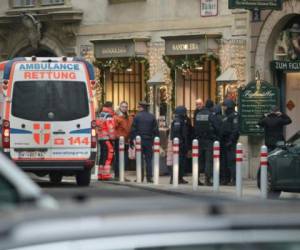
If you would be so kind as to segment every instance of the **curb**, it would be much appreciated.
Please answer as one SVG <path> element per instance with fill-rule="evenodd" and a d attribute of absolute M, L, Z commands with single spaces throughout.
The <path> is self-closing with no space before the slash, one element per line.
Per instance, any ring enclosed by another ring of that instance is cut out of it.
<path fill-rule="evenodd" d="M 176 189 L 172 190 L 168 190 L 162 189 L 158 187 L 148 186 L 138 184 L 127 182 L 123 182 L 121 183 L 117 181 L 107 181 L 105 182 L 113 185 L 124 186 L 126 186 L 132 188 L 140 189 L 152 192 L 175 196 L 179 196 L 182 198 L 191 198 L 196 199 L 194 198 L 203 199 L 211 199 L 215 201 L 217 196 L 218 200 L 219 200 L 230 201 L 228 200 L 235 201 L 239 201 L 243 200 L 243 199 L 238 199 L 238 197 L 232 195 L 224 192 L 215 193 L 206 191 L 204 192 L 199 190 L 197 191 L 185 191 Z M 256 197 L 244 197 L 244 199 L 247 198 L 247 199 L 251 198 L 255 199 Z"/>

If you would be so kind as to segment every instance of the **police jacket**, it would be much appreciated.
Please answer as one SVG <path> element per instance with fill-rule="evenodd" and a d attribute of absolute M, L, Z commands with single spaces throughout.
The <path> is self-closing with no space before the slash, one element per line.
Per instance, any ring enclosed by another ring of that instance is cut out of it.
<path fill-rule="evenodd" d="M 216 105 L 214 108 L 214 109 L 211 116 L 211 121 L 214 129 L 214 133 L 215 139 L 216 140 L 220 141 L 221 140 L 221 136 L 222 122 L 223 118 L 222 114 L 221 107 L 220 105 Z"/>
<path fill-rule="evenodd" d="M 221 133 L 221 140 L 224 144 L 225 142 L 225 146 L 230 146 L 236 144 L 239 138 L 239 123 L 238 114 L 233 110 L 235 109 L 227 109 L 225 115 L 222 120 Z"/>
<path fill-rule="evenodd" d="M 265 133 L 265 144 L 271 146 L 275 146 L 278 141 L 284 141 L 284 137 L 283 128 L 284 126 L 289 124 L 292 122 L 290 118 L 290 117 L 285 114 L 281 113 L 270 113 L 262 117 L 258 123 L 260 126 L 264 127 Z"/>
<path fill-rule="evenodd" d="M 191 124 L 189 119 L 188 118 L 188 117 L 180 115 L 175 115 L 171 125 L 171 132 L 170 136 L 172 141 L 174 138 L 178 138 L 179 140 L 179 146 L 182 151 L 183 148 L 186 152 L 189 150 L 191 143 Z"/>
<path fill-rule="evenodd" d="M 155 136 L 159 136 L 158 126 L 156 121 L 155 116 L 147 111 L 140 111 L 135 117 L 132 124 L 131 131 L 131 141 L 135 140 L 136 136 L 141 136 L 141 139 L 148 140 L 153 140 Z"/>
<path fill-rule="evenodd" d="M 194 137 L 200 140 L 212 140 L 212 141 L 216 139 L 216 134 L 213 121 L 212 119 L 213 113 L 207 108 L 203 108 L 195 111 L 194 116 Z"/>

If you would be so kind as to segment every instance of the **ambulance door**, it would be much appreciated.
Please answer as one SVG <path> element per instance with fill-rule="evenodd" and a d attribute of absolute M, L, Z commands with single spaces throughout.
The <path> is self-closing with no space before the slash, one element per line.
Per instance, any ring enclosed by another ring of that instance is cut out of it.
<path fill-rule="evenodd" d="M 58 82 L 52 82 L 53 91 L 52 95 L 53 101 L 52 100 L 53 106 L 50 116 L 53 115 L 52 129 L 52 156 L 54 160 L 82 161 L 89 159 L 91 152 L 91 117 L 89 105 L 88 91 L 85 82 L 75 81 L 62 81 Z"/>
<path fill-rule="evenodd" d="M 13 83 L 12 90 L 11 112 L 8 118 L 10 125 L 10 130 L 11 128 L 10 137 L 11 156 L 14 160 L 27 161 L 46 160 L 51 158 L 51 122 L 47 120 L 47 115 L 44 110 L 47 110 L 49 90 L 47 82 L 29 81 L 24 81 L 20 80 Z"/>

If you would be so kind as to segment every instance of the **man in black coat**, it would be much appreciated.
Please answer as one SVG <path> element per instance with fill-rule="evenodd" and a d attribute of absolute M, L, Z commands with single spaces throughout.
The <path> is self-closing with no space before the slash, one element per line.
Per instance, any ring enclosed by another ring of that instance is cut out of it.
<path fill-rule="evenodd" d="M 205 174 L 205 185 L 212 185 L 211 181 L 213 169 L 213 142 L 217 139 L 216 132 L 214 126 L 213 119 L 213 108 L 214 104 L 212 100 L 207 100 L 205 106 L 199 109 L 195 112 L 194 121 L 194 137 L 198 140 L 199 144 L 199 165 L 201 170 L 204 170 Z M 199 184 L 202 184 L 199 177 Z M 199 175 L 200 178 L 200 172 Z"/>
<path fill-rule="evenodd" d="M 279 109 L 277 106 L 273 106 L 270 111 L 270 113 L 266 114 L 262 117 L 258 123 L 258 125 L 262 126 L 264 128 L 265 134 L 265 143 L 268 148 L 269 152 L 275 149 L 276 147 L 276 143 L 279 141 L 285 141 L 283 128 L 292 122 L 289 116 L 279 111 Z"/>
<path fill-rule="evenodd" d="M 187 109 L 183 106 L 177 106 L 174 113 L 174 118 L 171 125 L 171 140 L 173 141 L 174 137 L 179 139 L 179 182 L 180 184 L 184 184 L 188 183 L 187 181 L 183 179 L 184 174 L 185 172 L 184 168 L 187 163 L 187 153 L 191 146 L 191 140 L 192 128 L 190 120 L 187 116 Z M 171 181 L 170 181 L 172 184 L 172 177 L 171 175 Z"/>
<path fill-rule="evenodd" d="M 220 140 L 221 148 L 221 183 L 227 185 L 225 184 L 235 185 L 236 171 L 235 155 L 236 153 L 236 145 L 239 138 L 239 124 L 238 115 L 235 111 L 235 104 L 233 100 L 229 99 L 225 99 L 223 104 L 225 113 L 222 120 L 221 131 L 221 142 Z"/>
<path fill-rule="evenodd" d="M 140 136 L 141 138 L 142 155 L 145 157 L 146 165 L 146 172 L 147 182 L 153 182 L 152 177 L 152 170 L 153 144 L 154 138 L 159 135 L 158 125 L 154 115 L 149 112 L 148 111 L 149 104 L 144 101 L 139 101 L 139 112 L 135 117 L 132 124 L 131 133 L 131 147 L 133 144 L 134 139 L 135 141 L 136 136 Z"/>

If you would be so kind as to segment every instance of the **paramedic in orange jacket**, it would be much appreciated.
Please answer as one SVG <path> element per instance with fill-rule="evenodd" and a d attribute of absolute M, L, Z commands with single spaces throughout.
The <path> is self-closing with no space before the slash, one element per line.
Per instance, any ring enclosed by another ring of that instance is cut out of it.
<path fill-rule="evenodd" d="M 97 118 L 96 122 L 98 129 L 98 146 L 100 146 L 100 151 L 98 148 L 98 180 L 107 180 L 112 178 L 111 173 L 110 173 L 113 161 L 114 156 L 114 152 L 113 141 L 115 138 L 115 132 L 114 115 L 113 106 L 112 102 L 106 102 L 103 107 L 101 112 Z"/>
<path fill-rule="evenodd" d="M 128 114 L 128 104 L 126 101 L 122 101 L 119 106 L 119 109 L 114 117 L 115 125 L 116 140 L 115 141 L 115 151 L 114 168 L 115 178 L 119 179 L 119 139 L 122 135 L 125 139 L 125 167 L 127 166 L 128 162 L 128 157 L 129 139 L 132 124 L 133 120 L 133 116 Z"/>

